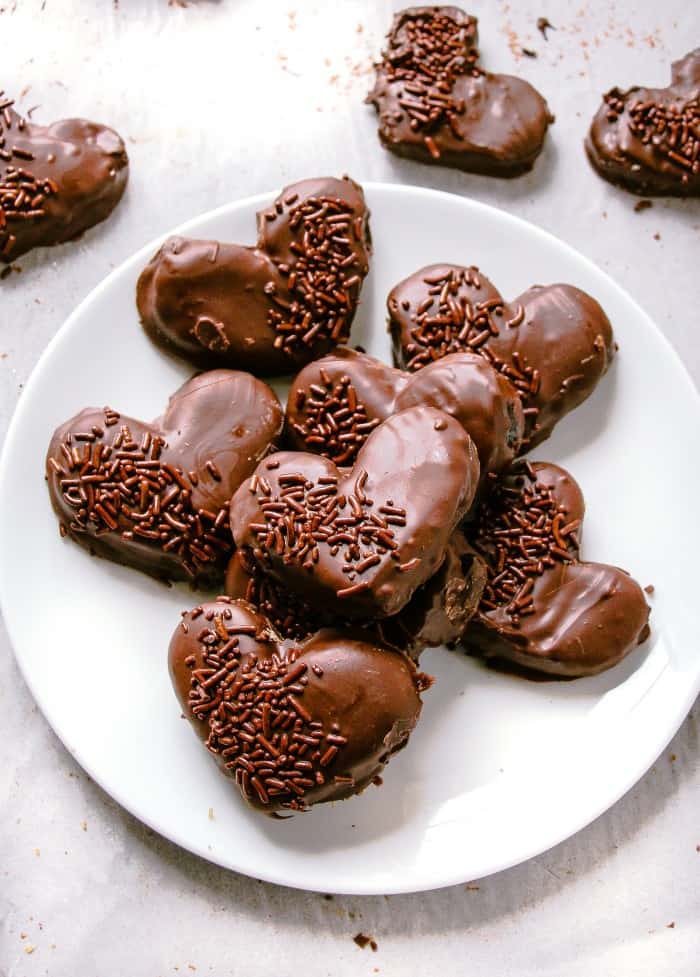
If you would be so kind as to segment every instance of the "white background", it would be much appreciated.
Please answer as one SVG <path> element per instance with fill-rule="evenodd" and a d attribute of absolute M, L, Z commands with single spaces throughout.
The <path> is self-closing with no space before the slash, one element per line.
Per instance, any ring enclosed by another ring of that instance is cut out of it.
<path fill-rule="evenodd" d="M 310 175 L 348 172 L 356 178 L 423 184 L 474 196 L 538 223 L 578 248 L 616 278 L 647 310 L 679 351 L 697 383 L 700 372 L 698 257 L 700 202 L 661 201 L 642 213 L 634 213 L 635 198 L 607 186 L 588 168 L 580 144 L 601 92 L 614 84 L 666 84 L 670 61 L 700 43 L 700 9 L 681 0 L 658 3 L 470 3 L 469 10 L 479 16 L 484 65 L 495 70 L 517 72 L 537 84 L 557 118 L 533 174 L 509 183 L 411 164 L 386 155 L 376 140 L 374 111 L 361 104 L 372 77 L 368 69 L 390 20 L 391 3 L 221 0 L 179 7 L 157 0 L 0 0 L 3 84 L 39 122 L 77 114 L 113 125 L 126 139 L 133 167 L 128 195 L 112 219 L 77 243 L 20 259 L 21 272 L 0 283 L 0 430 L 4 433 L 21 388 L 44 346 L 79 300 L 116 265 L 148 240 L 200 211 Z M 211 866 L 155 836 L 118 807 L 77 768 L 39 715 L 17 672 L 3 632 L 0 669 L 0 977 L 163 977 L 174 974 L 258 975 L 469 974 L 528 977 L 697 976 L 700 950 L 700 784 L 697 717 L 690 719 L 645 779 L 606 815 L 573 839 L 527 864 L 474 884 L 416 896 L 323 898 L 248 880 Z M 351 940 L 359 930 L 377 939 L 378 951 L 360 950 Z M 534 24 L 544 14 L 559 28 L 544 43 Z M 517 57 L 518 45 L 538 50 L 538 59 Z"/>

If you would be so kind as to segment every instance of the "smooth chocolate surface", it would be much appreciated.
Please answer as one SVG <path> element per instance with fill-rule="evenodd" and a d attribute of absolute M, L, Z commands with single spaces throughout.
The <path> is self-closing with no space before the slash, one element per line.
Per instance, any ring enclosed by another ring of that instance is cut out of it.
<path fill-rule="evenodd" d="M 378 137 L 385 147 L 399 156 L 487 175 L 513 177 L 529 171 L 542 149 L 548 125 L 553 121 L 545 100 L 529 83 L 509 75 L 488 73 L 478 65 L 477 20 L 454 6 L 408 8 L 395 15 L 381 62 L 375 65 L 375 85 L 365 101 L 374 105 L 379 115 Z"/>
<path fill-rule="evenodd" d="M 14 111 L 12 100 L 0 91 L 0 261 L 11 262 L 35 247 L 58 244 L 70 241 L 109 216 L 123 195 L 128 180 L 128 158 L 123 141 L 113 129 L 81 119 L 70 119 L 43 126 L 28 122 Z"/>
<path fill-rule="evenodd" d="M 486 570 L 484 562 L 469 545 L 460 529 L 455 531 L 449 541 L 443 562 L 435 574 L 415 592 L 404 608 L 395 615 L 373 622 L 362 622 L 363 629 L 408 655 L 416 662 L 424 648 L 457 643 L 477 608 L 486 582 Z M 314 608 L 293 592 L 265 574 L 250 552 L 235 550 L 226 572 L 225 593 L 232 598 L 245 599 L 268 618 L 277 632 L 287 638 L 304 638 L 323 627 L 344 625 L 330 614 Z"/>
<path fill-rule="evenodd" d="M 522 397 L 526 421 L 524 451 L 546 439 L 560 419 L 590 396 L 609 365 L 615 350 L 611 324 L 598 302 L 584 291 L 567 284 L 532 287 L 510 303 L 505 301 L 492 283 L 477 268 L 446 264 L 426 266 L 395 286 L 388 296 L 389 327 L 392 335 L 396 365 L 415 372 L 453 352 L 467 350 L 483 356 L 517 388 Z"/>
<path fill-rule="evenodd" d="M 360 631 L 324 630 L 302 643 L 279 640 L 266 619 L 245 602 L 219 599 L 187 612 L 173 634 L 169 650 L 170 675 L 182 710 L 225 774 L 233 778 L 245 800 L 266 813 L 304 810 L 316 803 L 340 800 L 361 792 L 379 777 L 391 756 L 405 746 L 421 712 L 420 693 L 430 681 L 404 656 Z"/>
<path fill-rule="evenodd" d="M 524 430 L 524 416 L 520 397 L 514 386 L 482 357 L 468 352 L 452 354 L 431 364 L 415 375 L 395 369 L 368 355 L 345 347 L 340 347 L 332 353 L 306 366 L 291 383 L 286 412 L 286 438 L 293 448 L 321 453 L 341 465 L 351 464 L 372 430 L 395 412 L 422 404 L 435 407 L 454 417 L 474 441 L 480 461 L 482 482 L 491 474 L 497 474 L 510 464 L 519 449 Z"/>
<path fill-rule="evenodd" d="M 585 144 L 588 159 L 602 177 L 632 192 L 647 196 L 659 195 L 688 197 L 700 195 L 700 47 L 672 65 L 671 83 L 667 88 L 653 89 L 636 86 L 624 91 L 614 88 L 604 95 L 602 104 L 592 122 Z"/>
<path fill-rule="evenodd" d="M 258 238 L 256 246 L 174 237 L 167 240 L 142 272 L 137 285 L 137 304 L 143 327 L 151 339 L 165 349 L 202 367 L 223 366 L 246 369 L 263 376 L 289 373 L 348 339 L 363 280 L 369 269 L 370 240 L 368 212 L 361 187 L 348 177 L 308 179 L 285 188 L 272 206 L 258 213 Z"/>
<path fill-rule="evenodd" d="M 568 472 L 553 464 L 524 462 L 502 479 L 477 511 L 474 521 L 464 528 L 469 541 L 486 562 L 488 578 L 478 611 L 466 629 L 463 641 L 467 650 L 484 657 L 509 661 L 532 670 L 565 677 L 592 675 L 611 667 L 649 636 L 649 610 L 641 587 L 624 571 L 614 566 L 578 560 L 584 501 L 579 486 Z"/>
<path fill-rule="evenodd" d="M 94 554 L 131 566 L 162 580 L 186 580 L 203 587 L 221 580 L 233 548 L 227 507 L 234 492 L 265 455 L 275 448 L 282 431 L 283 415 L 277 396 L 266 384 L 246 373 L 218 369 L 192 378 L 173 395 L 163 416 L 150 423 L 126 417 L 108 408 L 87 408 L 55 430 L 48 451 L 46 469 L 51 502 L 60 522 L 61 531 Z"/>
<path fill-rule="evenodd" d="M 331 460 L 315 454 L 282 451 L 265 460 L 235 494 L 231 506 L 231 523 L 236 546 L 249 550 L 265 572 L 319 610 L 344 618 L 370 620 L 398 613 L 414 594 L 441 566 L 450 537 L 472 503 L 479 479 L 479 462 L 474 444 L 460 425 L 448 415 L 431 407 L 419 406 L 395 414 L 374 430 L 360 451 L 352 469 L 339 469 Z"/>

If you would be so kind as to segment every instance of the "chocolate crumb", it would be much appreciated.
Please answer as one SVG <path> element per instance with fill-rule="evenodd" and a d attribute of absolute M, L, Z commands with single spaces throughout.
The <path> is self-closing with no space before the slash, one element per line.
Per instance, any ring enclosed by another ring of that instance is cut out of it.
<path fill-rule="evenodd" d="M 538 17 L 536 24 L 537 28 L 542 35 L 545 41 L 548 40 L 547 34 L 547 30 L 556 30 L 556 27 L 545 17 Z"/>
<path fill-rule="evenodd" d="M 376 952 L 378 948 L 378 945 L 374 938 L 366 935 L 360 932 L 353 937 L 353 940 L 359 948 L 364 949 L 369 945 L 372 951 Z"/>
<path fill-rule="evenodd" d="M 675 921 L 673 921 L 666 925 L 666 928 L 674 929 L 675 927 Z"/>
<path fill-rule="evenodd" d="M 655 590 L 654 585 L 650 584 L 648 585 L 647 585 L 643 588 L 645 592 L 649 595 L 650 595 L 654 594 Z"/>
<path fill-rule="evenodd" d="M 323 896 L 324 900 L 329 901 L 333 901 L 334 897 L 332 894 L 324 894 Z"/>
<path fill-rule="evenodd" d="M 661 236 L 659 232 L 656 232 L 653 236 L 654 240 L 659 241 L 661 240 Z"/>
<path fill-rule="evenodd" d="M 653 201 L 649 199 L 639 199 L 635 204 L 633 209 L 637 213 L 641 212 L 650 208 L 653 206 Z"/>
<path fill-rule="evenodd" d="M 536 51 L 525 47 L 521 47 L 521 53 L 526 56 L 530 58 L 537 58 L 538 56 Z"/>
<path fill-rule="evenodd" d="M 669 757 L 669 762 L 673 764 L 677 759 L 677 755 L 675 753 L 671 753 Z"/>

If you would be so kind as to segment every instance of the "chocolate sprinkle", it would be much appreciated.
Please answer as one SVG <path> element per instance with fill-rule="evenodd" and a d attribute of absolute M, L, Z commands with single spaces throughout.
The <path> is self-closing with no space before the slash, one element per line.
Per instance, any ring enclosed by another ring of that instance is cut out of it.
<path fill-rule="evenodd" d="M 310 714 L 303 704 L 306 663 L 295 663 L 294 650 L 284 659 L 274 653 L 270 658 L 241 657 L 238 636 L 251 634 L 248 628 L 228 625 L 232 612 L 225 608 L 213 617 L 213 627 L 201 631 L 198 640 L 202 646 L 202 665 L 191 672 L 188 706 L 195 718 L 209 725 L 206 747 L 220 758 L 245 796 L 263 805 L 274 804 L 282 808 L 298 811 L 306 810 L 304 795 L 310 788 L 324 784 L 327 775 L 323 769 L 332 766 L 348 741 L 335 723 L 327 728 Z"/>
<path fill-rule="evenodd" d="M 58 192 L 58 186 L 51 178 L 37 179 L 24 164 L 33 160 L 35 156 L 29 151 L 17 148 L 12 142 L 13 117 L 9 110 L 14 105 L 14 101 L 6 97 L 4 92 L 0 90 L 0 160 L 4 164 L 0 170 L 0 254 L 4 255 L 10 252 L 14 246 L 16 239 L 9 225 L 12 221 L 38 220 L 47 215 L 43 205 L 46 198 Z M 17 127 L 20 131 L 26 126 L 23 119 L 15 117 Z"/>
<path fill-rule="evenodd" d="M 414 132 L 425 131 L 424 142 L 434 159 L 440 158 L 440 151 L 429 132 L 447 123 L 457 138 L 462 138 L 459 126 L 460 117 L 465 115 L 466 108 L 464 100 L 453 98 L 452 91 L 458 76 L 466 74 L 479 75 L 483 72 L 476 65 L 479 55 L 476 46 L 476 19 L 468 17 L 461 23 L 438 10 L 421 10 L 404 22 L 403 28 L 408 43 L 391 47 L 383 53 L 382 69 L 388 82 L 403 82 L 403 96 L 398 103 L 410 120 L 410 127 Z"/>
<path fill-rule="evenodd" d="M 323 386 L 311 384 L 307 390 L 298 389 L 296 393 L 297 407 L 303 409 L 304 420 L 293 423 L 294 431 L 299 435 L 310 450 L 322 453 L 339 465 L 351 465 L 369 434 L 380 422 L 379 418 L 368 419 L 366 406 L 359 400 L 350 378 L 344 374 L 335 383 L 329 377 L 321 375 Z"/>
<path fill-rule="evenodd" d="M 521 617 L 532 612 L 534 580 L 557 563 L 575 562 L 577 558 L 579 519 L 567 523 L 566 509 L 557 502 L 552 487 L 537 479 L 536 473 L 527 462 L 513 469 L 508 479 L 497 482 L 487 499 L 481 504 L 468 534 L 471 544 L 487 563 L 487 581 L 479 608 L 484 612 L 502 607 L 515 627 Z M 518 467 L 524 474 L 518 475 Z"/>
<path fill-rule="evenodd" d="M 300 342 L 306 346 L 319 339 L 331 339 L 335 344 L 348 339 L 354 306 L 351 289 L 360 283 L 365 272 L 357 253 L 357 247 L 363 243 L 362 223 L 355 220 L 352 208 L 339 198 L 326 195 L 306 198 L 290 212 L 289 228 L 296 237 L 289 248 L 297 257 L 291 270 L 284 262 L 276 265 L 286 276 L 288 289 L 293 297 L 292 301 L 276 299 L 274 282 L 265 289 L 272 302 L 267 320 L 276 332 L 274 347 L 290 354 Z"/>
<path fill-rule="evenodd" d="M 397 548 L 392 526 L 406 526 L 406 510 L 389 502 L 377 507 L 373 500 L 367 498 L 364 489 L 368 476 L 366 471 L 359 471 L 351 495 L 338 495 L 337 478 L 333 476 L 322 477 L 318 483 L 307 481 L 304 475 L 292 473 L 280 476 L 280 493 L 273 496 L 261 478 L 250 488 L 256 495 L 266 522 L 250 526 L 258 540 L 252 555 L 263 565 L 269 562 L 269 553 L 273 552 L 287 564 L 295 563 L 311 570 L 319 558 L 318 544 L 323 542 L 330 548 L 330 552 L 343 560 L 342 572 L 348 576 L 349 586 L 338 590 L 337 597 L 344 598 L 360 592 L 366 585 L 355 578 L 381 562 L 382 558 Z"/>
<path fill-rule="evenodd" d="M 181 470 L 159 459 L 165 444 L 163 438 L 146 433 L 140 443 L 134 440 L 127 425 L 118 425 L 120 415 L 106 407 L 103 415 L 105 428 L 95 426 L 89 431 L 68 434 L 60 444 L 60 452 L 49 458 L 48 464 L 56 476 L 63 499 L 73 511 L 70 532 L 98 535 L 118 531 L 122 538 L 176 553 L 180 557 L 187 572 L 194 579 L 199 568 L 219 562 L 232 546 L 227 522 L 228 505 L 216 512 L 194 507 L 191 501 L 191 483 Z"/>

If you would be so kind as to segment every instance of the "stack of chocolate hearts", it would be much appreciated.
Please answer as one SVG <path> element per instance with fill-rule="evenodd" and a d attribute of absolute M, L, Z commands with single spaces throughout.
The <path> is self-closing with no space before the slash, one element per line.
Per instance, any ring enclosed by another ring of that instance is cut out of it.
<path fill-rule="evenodd" d="M 616 663 L 648 634 L 648 608 L 641 589 L 623 570 L 578 559 L 584 500 L 573 478 L 557 466 L 520 458 L 593 391 L 615 352 L 610 324 L 596 300 L 568 284 L 533 288 L 509 303 L 476 268 L 437 264 L 414 273 L 390 292 L 388 305 L 397 369 L 346 346 L 370 253 L 369 217 L 361 187 L 346 178 L 308 180 L 285 189 L 272 207 L 259 214 L 257 247 L 176 238 L 166 242 L 142 273 L 138 286 L 138 305 L 146 334 L 174 354 L 208 367 L 174 394 L 163 416 L 150 424 L 126 417 L 111 408 L 87 408 L 57 429 L 48 448 L 47 481 L 62 533 L 93 552 L 165 580 L 188 580 L 192 587 L 225 592 L 184 613 L 170 641 L 171 678 L 184 712 L 209 750 L 251 804 L 269 813 L 298 810 L 360 792 L 377 779 L 390 757 L 405 745 L 420 716 L 421 694 L 433 681 L 418 670 L 424 648 L 447 645 L 529 669 L 569 677 L 593 674 Z M 299 369 L 284 412 L 275 394 L 258 376 Z"/>

